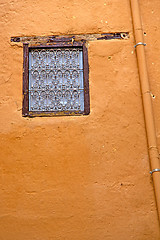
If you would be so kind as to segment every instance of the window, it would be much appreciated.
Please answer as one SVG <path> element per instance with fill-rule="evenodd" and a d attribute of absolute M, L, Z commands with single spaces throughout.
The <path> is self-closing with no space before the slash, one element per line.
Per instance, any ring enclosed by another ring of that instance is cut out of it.
<path fill-rule="evenodd" d="M 56 43 L 53 45 L 39 45 L 33 46 L 28 44 L 24 44 L 24 61 L 23 84 L 23 116 L 29 116 L 33 117 L 38 116 L 71 115 L 84 115 L 89 114 L 89 89 L 88 74 L 89 74 L 87 49 L 83 42 L 79 42 L 69 43 L 63 42 L 61 43 Z"/>

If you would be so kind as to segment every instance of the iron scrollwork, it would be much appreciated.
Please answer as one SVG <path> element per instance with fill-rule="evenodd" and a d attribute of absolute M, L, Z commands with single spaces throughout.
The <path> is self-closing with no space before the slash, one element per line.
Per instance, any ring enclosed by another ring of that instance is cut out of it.
<path fill-rule="evenodd" d="M 51 111 L 55 112 L 68 111 L 84 111 L 84 97 L 83 74 L 83 54 L 81 48 L 51 48 L 47 49 L 31 49 L 29 53 L 29 111 L 49 112 Z"/>

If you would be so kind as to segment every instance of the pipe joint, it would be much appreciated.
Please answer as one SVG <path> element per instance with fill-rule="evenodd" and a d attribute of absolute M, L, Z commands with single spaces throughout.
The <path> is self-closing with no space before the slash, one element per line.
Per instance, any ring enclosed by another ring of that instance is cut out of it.
<path fill-rule="evenodd" d="M 154 169 L 151 171 L 150 172 L 151 176 L 154 172 L 160 172 L 160 169 Z"/>
<path fill-rule="evenodd" d="M 140 42 L 138 42 L 135 46 L 134 44 L 135 49 L 138 45 L 142 45 L 146 46 L 146 43 Z"/>

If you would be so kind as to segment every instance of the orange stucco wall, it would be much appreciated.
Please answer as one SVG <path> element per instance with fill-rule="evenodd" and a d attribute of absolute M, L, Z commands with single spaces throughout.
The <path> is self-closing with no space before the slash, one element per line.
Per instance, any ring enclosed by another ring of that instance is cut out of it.
<path fill-rule="evenodd" d="M 53 0 L 40 1 L 0 0 L 1 21 L 0 52 L 1 59 L 0 88 L 0 189 L 0 240 L 113 240 L 160 240 L 160 235 L 152 181 L 149 172 L 149 163 L 137 64 L 134 49 L 134 40 L 129 0 Z M 90 76 L 89 74 L 90 90 L 91 112 L 89 116 L 81 116 L 41 118 L 22 118 L 22 87 L 23 53 L 22 43 L 10 43 L 10 36 L 30 36 L 60 34 L 78 34 L 112 32 L 124 32 L 129 32 L 130 38 L 126 40 L 93 41 L 88 43 L 89 62 Z M 160 100 L 159 96 L 160 86 L 159 80 L 160 74 L 160 63 L 159 59 L 160 47 L 160 35 L 158 31 L 160 0 L 140 0 L 140 4 L 145 35 L 147 61 L 151 88 L 155 97 L 153 101 L 155 113 L 158 140 L 160 145 Z"/>

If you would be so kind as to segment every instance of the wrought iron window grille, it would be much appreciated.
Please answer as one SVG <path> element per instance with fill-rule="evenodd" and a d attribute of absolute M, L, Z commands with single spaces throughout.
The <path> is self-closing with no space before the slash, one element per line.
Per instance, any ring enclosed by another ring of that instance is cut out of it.
<path fill-rule="evenodd" d="M 88 54 L 87 49 L 84 42 L 67 43 L 64 42 L 60 43 L 56 43 L 53 45 L 39 45 L 34 46 L 24 43 L 23 48 L 24 55 L 23 78 L 23 105 L 22 112 L 23 116 L 28 116 L 32 117 L 41 116 L 70 115 L 86 115 L 90 113 L 89 94 L 89 77 Z"/>

